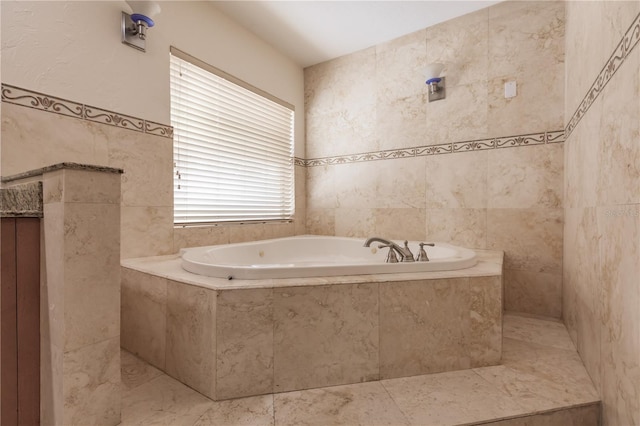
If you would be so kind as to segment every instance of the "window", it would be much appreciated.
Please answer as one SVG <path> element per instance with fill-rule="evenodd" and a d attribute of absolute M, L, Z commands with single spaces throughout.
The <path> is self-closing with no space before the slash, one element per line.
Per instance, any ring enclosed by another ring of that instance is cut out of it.
<path fill-rule="evenodd" d="M 292 106 L 172 47 L 170 62 L 171 123 L 174 128 L 174 224 L 190 225 L 220 222 L 284 221 L 293 219 L 294 193 L 293 132 L 294 112 Z"/>

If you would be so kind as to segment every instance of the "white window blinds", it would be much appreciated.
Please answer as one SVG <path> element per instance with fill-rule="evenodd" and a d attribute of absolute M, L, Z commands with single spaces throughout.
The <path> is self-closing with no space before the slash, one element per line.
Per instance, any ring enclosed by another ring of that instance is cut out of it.
<path fill-rule="evenodd" d="M 285 220 L 292 219 L 294 211 L 293 125 L 294 119 L 293 107 L 262 92 L 172 47 L 170 64 L 171 123 L 174 128 L 174 223 L 184 225 L 217 222 L 239 222 Z"/>

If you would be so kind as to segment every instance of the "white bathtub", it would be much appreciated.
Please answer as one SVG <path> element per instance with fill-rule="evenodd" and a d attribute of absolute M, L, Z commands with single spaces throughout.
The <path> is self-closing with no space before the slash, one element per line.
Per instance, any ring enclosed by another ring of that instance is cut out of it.
<path fill-rule="evenodd" d="M 378 249 L 379 243 L 372 243 L 370 247 L 363 247 L 365 238 L 352 238 L 317 236 L 299 236 L 269 240 L 225 245 L 181 249 L 182 268 L 196 274 L 213 277 L 233 279 L 258 279 L 281 278 L 316 277 L 332 276 L 456 270 L 472 267 L 476 264 L 476 255 L 474 251 L 444 243 L 435 243 L 435 247 L 425 246 L 430 262 L 415 262 L 385 263 L 388 249 Z M 409 246 L 416 258 L 418 253 L 418 242 L 409 242 Z M 393 241 L 402 246 L 402 241 Z"/>

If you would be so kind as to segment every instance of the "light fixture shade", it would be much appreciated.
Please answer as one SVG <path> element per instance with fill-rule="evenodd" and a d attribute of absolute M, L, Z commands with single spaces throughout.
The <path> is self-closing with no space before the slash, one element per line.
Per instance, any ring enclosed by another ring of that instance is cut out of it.
<path fill-rule="evenodd" d="M 444 64 L 438 63 L 433 63 L 427 65 L 424 70 L 424 75 L 426 80 L 428 81 L 432 79 L 436 79 L 439 78 L 444 68 Z"/>
<path fill-rule="evenodd" d="M 152 19 L 156 16 L 161 12 L 161 8 L 159 4 L 155 1 L 144 1 L 127 0 L 126 2 L 132 10 L 133 14 L 140 14 Z"/>

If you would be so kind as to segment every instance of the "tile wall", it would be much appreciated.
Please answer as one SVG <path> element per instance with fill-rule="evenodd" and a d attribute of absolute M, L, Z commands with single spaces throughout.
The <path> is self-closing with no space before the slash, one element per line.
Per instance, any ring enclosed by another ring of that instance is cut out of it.
<path fill-rule="evenodd" d="M 62 162 L 72 162 L 120 168 L 125 170 L 122 179 L 121 226 L 121 258 L 128 258 L 176 253 L 182 247 L 207 245 L 287 236 L 305 232 L 304 166 L 296 166 L 296 201 L 298 208 L 295 222 L 287 223 L 185 228 L 173 228 L 173 170 L 172 127 L 156 123 L 45 94 L 4 84 L 2 88 L 2 175 L 7 176 Z"/>
<path fill-rule="evenodd" d="M 359 52 L 305 69 L 305 90 L 307 174 L 307 229 L 308 233 L 362 237 L 378 234 L 389 238 L 444 241 L 469 247 L 505 250 L 505 309 L 560 318 L 561 314 L 563 203 L 564 2 L 505 2 Z M 421 69 L 432 61 L 445 63 L 447 99 L 429 103 Z M 513 99 L 504 99 L 504 82 L 516 80 L 519 94 Z"/>
<path fill-rule="evenodd" d="M 563 305 L 564 321 L 603 402 L 603 426 L 640 424 L 640 47 L 640 1 L 629 1 L 567 2 L 566 17 L 566 85 L 565 199 Z"/>

